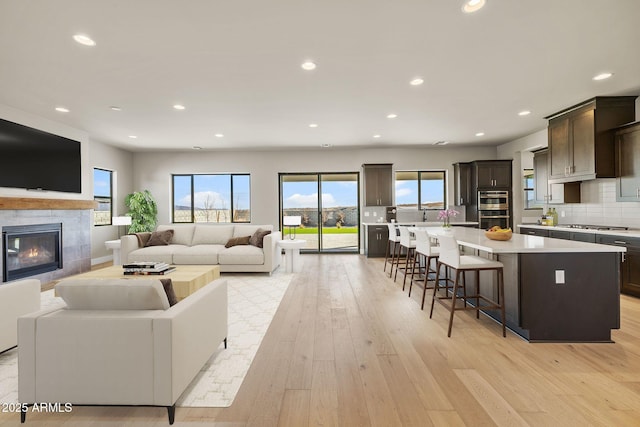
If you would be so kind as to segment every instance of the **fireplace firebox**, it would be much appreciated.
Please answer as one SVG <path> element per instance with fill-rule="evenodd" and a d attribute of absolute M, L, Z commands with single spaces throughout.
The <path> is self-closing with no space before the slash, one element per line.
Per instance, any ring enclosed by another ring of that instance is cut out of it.
<path fill-rule="evenodd" d="M 9 281 L 44 273 L 62 268 L 62 223 L 44 224 L 2 227 L 3 252 L 3 281 Z"/>

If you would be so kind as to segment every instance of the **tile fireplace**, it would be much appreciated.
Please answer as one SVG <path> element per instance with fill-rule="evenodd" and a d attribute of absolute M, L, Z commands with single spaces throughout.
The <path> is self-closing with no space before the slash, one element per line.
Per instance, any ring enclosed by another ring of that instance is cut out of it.
<path fill-rule="evenodd" d="M 3 281 L 10 281 L 56 270 L 62 269 L 62 224 L 57 222 L 52 224 L 44 224 L 9 226 L 2 227 L 3 259 Z"/>

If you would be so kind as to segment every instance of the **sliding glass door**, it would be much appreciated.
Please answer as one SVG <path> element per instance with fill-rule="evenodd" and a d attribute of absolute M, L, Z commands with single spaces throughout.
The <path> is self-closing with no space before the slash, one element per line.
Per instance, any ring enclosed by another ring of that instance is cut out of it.
<path fill-rule="evenodd" d="M 308 241 L 304 250 L 316 252 L 359 252 L 359 175 L 356 171 L 346 173 L 316 173 L 280 174 L 280 215 L 283 234 L 283 238 L 294 237 Z M 301 223 L 300 227 L 291 227 L 284 225 L 282 220 L 283 216 L 301 216 Z"/>

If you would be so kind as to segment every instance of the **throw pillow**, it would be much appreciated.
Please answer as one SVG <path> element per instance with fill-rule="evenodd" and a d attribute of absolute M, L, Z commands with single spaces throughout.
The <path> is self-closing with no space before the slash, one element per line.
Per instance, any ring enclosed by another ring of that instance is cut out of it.
<path fill-rule="evenodd" d="M 250 244 L 259 248 L 263 248 L 263 241 L 265 236 L 271 233 L 271 230 L 266 230 L 259 228 L 251 237 L 249 242 Z"/>
<path fill-rule="evenodd" d="M 158 231 L 152 232 L 150 237 L 145 246 L 147 247 L 152 246 L 157 246 L 166 245 L 170 244 L 175 230 L 170 229 L 168 230 Z"/>
<path fill-rule="evenodd" d="M 150 232 L 140 232 L 135 234 L 138 240 L 138 246 L 141 247 L 145 247 L 150 238 L 152 233 Z"/>
<path fill-rule="evenodd" d="M 249 243 L 251 236 L 247 236 L 243 237 L 237 237 L 229 239 L 225 245 L 225 248 L 229 248 L 238 245 L 249 245 Z"/>
<path fill-rule="evenodd" d="M 170 278 L 165 278 L 163 279 L 159 279 L 162 284 L 170 305 L 171 306 L 175 305 L 178 301 L 176 294 L 172 285 L 172 279 Z"/>

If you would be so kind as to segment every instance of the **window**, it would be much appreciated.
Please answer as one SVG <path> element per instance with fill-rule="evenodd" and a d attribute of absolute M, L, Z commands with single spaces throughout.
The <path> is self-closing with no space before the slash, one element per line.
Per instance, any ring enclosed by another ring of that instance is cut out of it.
<path fill-rule="evenodd" d="M 420 210 L 424 209 L 431 210 L 438 210 L 445 209 L 446 205 L 446 172 L 442 170 L 437 171 L 397 171 L 395 179 L 395 195 L 396 203 L 398 208 L 411 208 Z"/>
<path fill-rule="evenodd" d="M 195 174 L 191 175 L 173 175 L 173 223 L 205 222 L 224 223 L 245 223 L 250 222 L 250 176 L 246 174 Z"/>
<path fill-rule="evenodd" d="M 99 226 L 112 224 L 112 192 L 113 172 L 108 170 L 94 168 L 94 199 L 98 204 L 97 208 L 94 211 L 94 225 Z"/>

